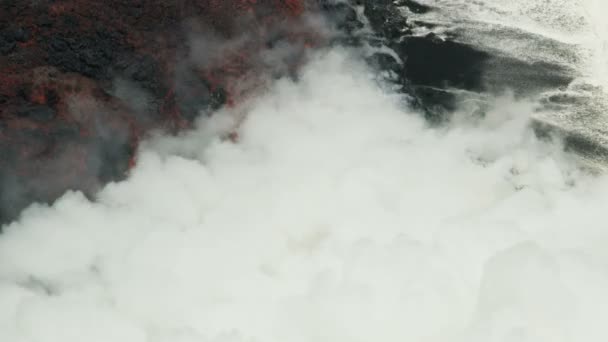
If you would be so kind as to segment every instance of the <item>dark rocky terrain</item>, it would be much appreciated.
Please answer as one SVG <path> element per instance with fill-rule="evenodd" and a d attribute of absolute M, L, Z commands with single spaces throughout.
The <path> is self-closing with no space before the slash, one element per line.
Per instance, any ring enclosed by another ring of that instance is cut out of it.
<path fill-rule="evenodd" d="M 153 128 L 174 132 L 188 127 L 200 111 L 209 113 L 221 106 L 237 100 L 246 89 L 236 88 L 241 78 L 263 73 L 282 72 L 297 65 L 298 50 L 310 43 L 310 32 L 301 21 L 305 9 L 304 3 L 298 0 L 207 0 L 203 1 L 121 0 L 97 1 L 67 0 L 1 0 L 0 9 L 0 222 L 15 217 L 21 209 L 33 201 L 51 201 L 68 189 L 81 190 L 90 195 L 103 183 L 123 178 L 133 161 L 134 153 L 140 138 Z M 262 52 L 280 49 L 288 45 L 291 55 L 282 55 L 282 70 L 262 58 Z"/>

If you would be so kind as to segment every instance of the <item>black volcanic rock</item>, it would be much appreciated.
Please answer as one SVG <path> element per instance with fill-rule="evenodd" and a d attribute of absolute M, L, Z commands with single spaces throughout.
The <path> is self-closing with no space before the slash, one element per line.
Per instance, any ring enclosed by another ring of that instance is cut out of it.
<path fill-rule="evenodd" d="M 423 4 L 421 4 L 413 0 L 402 0 L 399 4 L 404 6 L 408 8 L 411 12 L 419 14 L 424 13 L 430 12 L 432 9 L 431 7 Z"/>
<path fill-rule="evenodd" d="M 384 39 L 391 41 L 396 41 L 405 35 L 411 33 L 406 17 L 403 16 L 395 2 L 391 0 L 364 0 L 364 14 L 369 21 L 372 28 Z"/>
<path fill-rule="evenodd" d="M 348 34 L 352 34 L 357 30 L 363 28 L 364 24 L 359 19 L 357 13 L 354 7 L 345 2 L 320 1 L 320 7 L 321 9 L 328 19 L 328 22 L 334 25 L 339 30 L 341 30 Z"/>
<path fill-rule="evenodd" d="M 302 19 L 306 8 L 304 0 L 171 0 L 118 0 L 96 1 L 74 0 L 0 0 L 0 224 L 16 217 L 21 209 L 33 201 L 51 202 L 68 189 L 80 190 L 91 197 L 105 182 L 122 179 L 133 164 L 138 141 L 154 128 L 171 133 L 190 127 L 200 112 L 209 113 L 224 105 L 231 105 L 243 95 L 239 85 L 245 74 L 254 82 L 265 73 L 277 74 L 282 71 L 260 63 L 260 54 L 272 52 L 274 40 L 293 45 L 294 52 L 313 45 L 315 35 Z M 206 42 L 209 55 L 217 54 L 218 44 L 230 45 L 231 49 L 212 61 L 202 63 L 191 57 L 193 39 L 197 37 L 214 37 Z M 294 70 L 301 59 L 290 57 L 277 62 Z"/>
<path fill-rule="evenodd" d="M 25 118 L 43 122 L 52 120 L 56 115 L 56 110 L 48 106 L 44 105 L 33 105 L 24 108 L 17 113 L 18 116 Z"/>

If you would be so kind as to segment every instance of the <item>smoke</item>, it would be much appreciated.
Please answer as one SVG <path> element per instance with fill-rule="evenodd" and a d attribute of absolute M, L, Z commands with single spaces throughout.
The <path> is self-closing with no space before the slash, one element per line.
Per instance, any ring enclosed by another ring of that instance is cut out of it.
<path fill-rule="evenodd" d="M 89 195 L 94 194 L 106 182 L 124 177 L 124 170 L 128 169 L 129 156 L 134 153 L 127 120 L 121 115 L 120 108 L 111 108 L 93 99 L 74 96 L 62 104 L 71 115 L 71 120 L 59 120 L 50 123 L 41 119 L 28 127 L 11 126 L 7 133 L 8 138 L 3 145 L 3 161 L 0 173 L 0 223 L 3 224 L 17 217 L 24 208 L 36 201 L 42 202 L 58 198 L 68 189 L 80 190 Z M 54 109 L 41 105 L 40 107 L 56 113 Z"/>
<path fill-rule="evenodd" d="M 528 126 L 534 107 L 506 96 L 493 100 L 482 119 L 462 108 L 449 128 L 429 129 L 421 116 L 404 106 L 400 97 L 383 92 L 368 69 L 346 52 L 333 48 L 314 57 L 296 81 L 284 77 L 264 94 L 200 120 L 197 129 L 177 137 L 158 136 L 141 145 L 137 163 L 128 180 L 107 185 L 92 203 L 77 191 L 65 195 L 52 206 L 34 205 L 0 237 L 0 338 L 4 341 L 212 341 L 222 342 L 245 341 L 604 341 L 608 337 L 603 318 L 608 314 L 606 232 L 603 220 L 608 193 L 607 180 L 581 173 L 574 162 L 554 144 L 539 141 Z M 221 139 L 227 132 L 237 129 L 238 141 Z"/>
<path fill-rule="evenodd" d="M 601 17 L 600 13 L 604 12 L 608 9 L 608 5 L 604 2 L 595 0 L 583 0 L 583 6 L 592 35 L 587 44 L 590 48 L 591 52 L 591 56 L 589 64 L 589 68 L 590 76 L 599 81 L 600 85 L 607 89 L 608 89 L 608 25 Z"/>
<path fill-rule="evenodd" d="M 247 16 L 231 19 L 236 22 L 232 25 L 241 28 L 228 36 L 223 32 L 206 27 L 204 23 L 190 22 L 185 26 L 189 36 L 187 60 L 178 62 L 186 67 L 204 75 L 212 81 L 211 88 L 222 86 L 232 100 L 241 100 L 269 84 L 271 80 L 286 76 L 295 77 L 297 69 L 304 63 L 310 47 L 324 45 L 325 41 L 336 34 L 320 14 L 310 11 L 289 20 L 278 20 L 259 14 L 260 18 L 251 18 Z M 259 13 L 278 11 L 275 8 L 260 5 Z M 184 80 L 177 80 L 177 88 Z"/>

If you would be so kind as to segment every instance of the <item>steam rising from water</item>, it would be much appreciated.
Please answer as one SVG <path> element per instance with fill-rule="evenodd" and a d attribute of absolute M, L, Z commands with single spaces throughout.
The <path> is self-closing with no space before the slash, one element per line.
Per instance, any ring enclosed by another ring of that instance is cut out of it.
<path fill-rule="evenodd" d="M 605 19 L 605 13 L 608 13 L 608 3 L 600 0 L 586 0 L 585 5 L 586 13 L 592 28 L 593 36 L 592 49 L 594 58 L 591 68 L 594 78 L 598 79 L 604 87 L 606 89 L 608 89 L 608 23 Z"/>
<path fill-rule="evenodd" d="M 580 174 L 558 147 L 538 141 L 527 126 L 533 105 L 499 97 L 484 120 L 474 120 L 465 112 L 459 113 L 452 128 L 440 131 L 427 129 L 420 115 L 404 108 L 398 98 L 382 92 L 366 69 L 341 50 L 322 54 L 306 67 L 298 83 L 283 79 L 268 93 L 236 109 L 227 110 L 201 123 L 198 130 L 177 138 L 156 138 L 143 146 L 130 180 L 105 187 L 94 204 L 77 193 L 67 194 L 51 208 L 32 207 L 0 237 L 0 340 L 13 342 L 172 341 L 347 342 L 372 341 L 607 341 L 605 319 L 608 315 L 608 260 L 605 206 L 608 201 L 608 181 Z M 238 144 L 219 138 L 246 113 L 246 119 L 240 124 Z"/>
<path fill-rule="evenodd" d="M 541 1 L 519 0 L 504 1 L 498 0 L 469 1 L 464 0 L 418 0 L 420 2 L 437 8 L 439 10 L 417 15 L 410 12 L 412 17 L 455 29 L 464 41 L 487 48 L 531 62 L 550 62 L 578 70 L 587 80 L 608 88 L 608 26 L 605 16 L 608 11 L 608 2 L 601 0 L 545 0 Z"/>

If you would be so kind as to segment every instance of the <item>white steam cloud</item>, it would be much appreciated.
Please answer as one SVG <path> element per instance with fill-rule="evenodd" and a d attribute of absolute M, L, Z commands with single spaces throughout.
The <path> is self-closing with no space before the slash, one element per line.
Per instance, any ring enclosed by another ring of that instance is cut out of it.
<path fill-rule="evenodd" d="M 463 110 L 449 129 L 428 129 L 419 115 L 404 108 L 398 97 L 384 93 L 372 80 L 371 73 L 344 52 L 334 50 L 316 57 L 304 70 L 299 81 L 281 80 L 266 94 L 237 109 L 227 109 L 202 123 L 199 129 L 177 138 L 158 137 L 143 145 L 138 163 L 129 180 L 105 187 L 94 204 L 77 193 L 67 194 L 52 207 L 33 206 L 0 237 L 0 342 L 257 342 L 550 341 L 605 342 L 608 338 L 608 261 L 606 212 L 608 183 L 604 178 L 582 175 L 556 146 L 538 141 L 528 126 L 532 105 L 513 101 L 508 96 L 496 100 L 485 120 L 471 120 Z M 234 123 L 239 121 L 237 144 L 220 138 Z"/>

